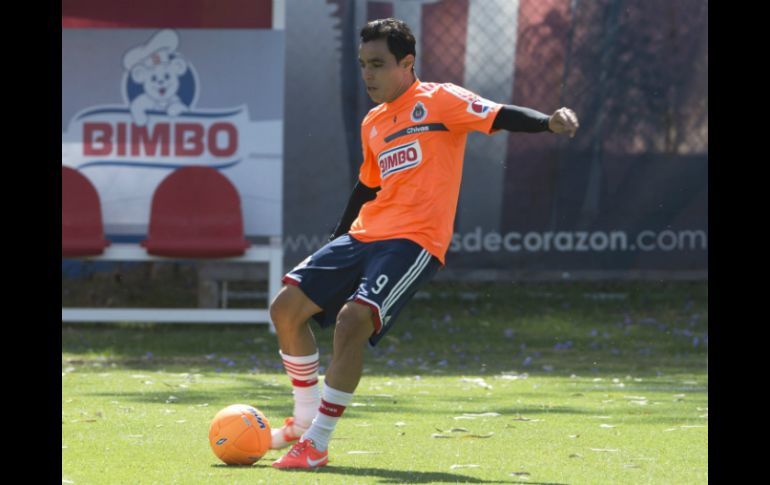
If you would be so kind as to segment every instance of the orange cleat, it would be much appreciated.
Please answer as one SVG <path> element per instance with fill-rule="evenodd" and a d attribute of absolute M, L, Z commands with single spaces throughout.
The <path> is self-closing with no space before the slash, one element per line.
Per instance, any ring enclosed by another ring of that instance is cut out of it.
<path fill-rule="evenodd" d="M 315 443 L 310 439 L 306 439 L 293 445 L 289 452 L 279 459 L 272 463 L 272 466 L 277 468 L 300 469 L 311 469 L 325 466 L 328 462 L 328 451 L 318 451 L 315 447 Z"/>

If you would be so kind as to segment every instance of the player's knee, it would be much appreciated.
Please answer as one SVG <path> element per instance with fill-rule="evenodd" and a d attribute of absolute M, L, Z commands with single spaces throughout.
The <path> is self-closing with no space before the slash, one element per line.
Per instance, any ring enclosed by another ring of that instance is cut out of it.
<path fill-rule="evenodd" d="M 371 335 L 374 331 L 374 325 L 370 308 L 355 302 L 349 302 L 343 306 L 338 314 L 335 332 L 335 342 L 355 344 L 359 344 L 365 342 Z"/>
<path fill-rule="evenodd" d="M 287 299 L 283 290 L 281 290 L 269 306 L 270 317 L 276 327 L 283 326 L 283 323 L 287 320 L 286 316 L 288 309 Z"/>
<path fill-rule="evenodd" d="M 277 330 L 281 330 L 302 324 L 306 320 L 307 316 L 303 310 L 302 300 L 297 293 L 297 289 L 290 286 L 286 286 L 281 289 L 272 302 L 269 307 L 270 316 Z"/>

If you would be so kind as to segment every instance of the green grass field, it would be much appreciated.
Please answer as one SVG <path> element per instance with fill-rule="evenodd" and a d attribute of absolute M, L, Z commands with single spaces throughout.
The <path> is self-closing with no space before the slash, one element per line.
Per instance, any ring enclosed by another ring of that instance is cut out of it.
<path fill-rule="evenodd" d="M 276 425 L 292 411 L 291 388 L 281 367 L 274 336 L 263 326 L 126 325 L 62 325 L 62 483 L 88 484 L 469 483 L 569 484 L 699 484 L 708 482 L 708 283 L 431 284 L 403 312 L 394 330 L 367 357 L 364 378 L 330 442 L 330 465 L 316 471 L 278 471 L 269 466 L 281 454 L 273 450 L 252 467 L 230 467 L 220 464 L 209 448 L 206 432 L 216 411 L 234 402 L 255 405 Z M 331 331 L 316 331 L 323 363 L 329 362 Z"/>

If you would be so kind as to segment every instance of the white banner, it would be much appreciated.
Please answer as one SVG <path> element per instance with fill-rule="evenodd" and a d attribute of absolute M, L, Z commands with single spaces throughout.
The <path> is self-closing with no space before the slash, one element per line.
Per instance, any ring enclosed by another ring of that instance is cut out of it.
<path fill-rule="evenodd" d="M 135 31 L 100 29 L 81 30 L 67 29 L 63 31 L 63 98 L 73 96 L 85 103 L 70 119 L 62 133 L 62 164 L 78 169 L 94 184 L 100 196 L 106 233 L 114 235 L 145 235 L 148 227 L 152 196 L 158 184 L 177 167 L 202 164 L 218 169 L 234 183 L 241 197 L 246 235 L 281 235 L 283 131 L 282 99 L 260 103 L 260 91 L 283 83 L 282 63 L 275 69 L 260 70 L 244 69 L 243 62 L 260 63 L 259 52 L 283 51 L 283 32 L 272 32 L 273 49 L 258 49 L 243 40 L 243 32 L 228 30 L 217 31 L 219 44 L 229 44 L 226 61 L 211 56 L 225 56 L 215 49 L 183 49 L 185 39 L 203 46 L 210 31 L 186 30 Z M 84 36 L 108 46 L 97 50 L 97 59 L 113 57 L 107 66 L 94 64 L 91 77 L 64 67 L 68 60 L 87 54 L 76 49 L 83 41 Z M 99 93 L 111 79 L 118 80 L 124 103 L 88 103 L 90 92 Z M 228 90 L 228 99 L 241 99 L 240 104 L 227 106 L 212 104 L 198 106 L 205 92 Z M 227 72 L 204 72 L 212 64 L 228 66 Z M 127 45 L 120 40 L 131 33 L 138 41 Z M 116 71 L 107 76 L 99 76 L 102 71 Z M 275 65 L 272 59 L 262 59 L 269 65 Z M 237 77 L 238 83 L 228 82 Z"/>

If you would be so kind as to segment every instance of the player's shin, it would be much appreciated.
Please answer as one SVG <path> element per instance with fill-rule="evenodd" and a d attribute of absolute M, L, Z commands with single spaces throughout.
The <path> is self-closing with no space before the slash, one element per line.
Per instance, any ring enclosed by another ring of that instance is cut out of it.
<path fill-rule="evenodd" d="M 325 384 L 323 392 L 323 397 L 316 416 L 309 430 L 304 434 L 302 439 L 312 439 L 316 449 L 320 451 L 325 451 L 328 447 L 328 443 L 338 421 L 346 408 L 352 400 L 353 394 L 334 389 Z"/>
<path fill-rule="evenodd" d="M 294 418 L 296 425 L 306 429 L 311 423 L 320 402 L 320 397 L 318 381 L 319 359 L 318 352 L 305 356 L 291 356 L 279 351 L 286 371 L 292 382 L 294 401 Z"/>

